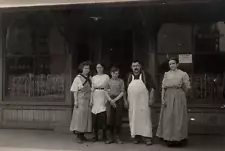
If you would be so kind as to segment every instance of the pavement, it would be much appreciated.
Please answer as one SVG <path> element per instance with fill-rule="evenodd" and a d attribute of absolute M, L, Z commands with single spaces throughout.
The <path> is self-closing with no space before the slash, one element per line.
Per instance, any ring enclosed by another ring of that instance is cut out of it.
<path fill-rule="evenodd" d="M 76 137 L 72 134 L 66 134 L 53 131 L 37 130 L 18 130 L 4 129 L 0 129 L 0 151 L 207 151 L 225 151 L 225 136 L 213 135 L 193 135 L 189 136 L 189 145 L 184 148 L 169 148 L 163 145 L 155 138 L 153 146 L 147 146 L 144 144 L 140 144 L 136 145 L 131 143 L 129 139 L 125 140 L 125 143 L 121 145 L 117 144 L 111 144 L 107 145 L 102 142 L 93 143 L 91 142 L 87 142 L 83 144 L 76 144 Z"/>

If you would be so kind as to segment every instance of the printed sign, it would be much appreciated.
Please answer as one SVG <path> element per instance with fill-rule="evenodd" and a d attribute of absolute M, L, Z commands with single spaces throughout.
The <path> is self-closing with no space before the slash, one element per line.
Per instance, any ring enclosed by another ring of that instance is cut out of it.
<path fill-rule="evenodd" d="M 192 54 L 180 54 L 179 57 L 179 63 L 192 63 Z"/>

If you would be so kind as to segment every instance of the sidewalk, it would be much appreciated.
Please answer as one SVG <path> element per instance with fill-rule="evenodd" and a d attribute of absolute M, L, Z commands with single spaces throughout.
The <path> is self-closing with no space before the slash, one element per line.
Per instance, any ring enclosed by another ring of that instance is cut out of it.
<path fill-rule="evenodd" d="M 153 146 L 147 146 L 143 144 L 139 144 L 137 145 L 133 144 L 128 141 L 122 145 L 114 144 L 106 145 L 102 142 L 94 143 L 90 142 L 82 144 L 77 144 L 76 141 L 75 136 L 71 134 L 63 134 L 51 131 L 27 130 L 6 130 L 0 129 L 0 151 L 203 151 L 207 150 L 208 151 L 225 151 L 225 136 L 214 136 L 210 135 L 204 136 L 190 136 L 189 143 L 188 147 L 184 148 L 168 148 L 156 142 Z"/>

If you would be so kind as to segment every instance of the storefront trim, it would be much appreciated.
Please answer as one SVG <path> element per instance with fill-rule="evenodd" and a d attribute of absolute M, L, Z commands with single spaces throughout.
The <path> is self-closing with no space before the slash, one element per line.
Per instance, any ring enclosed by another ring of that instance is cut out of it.
<path fill-rule="evenodd" d="M 66 5 L 83 4 L 91 4 L 108 3 L 116 3 L 133 2 L 137 2 L 141 0 L 44 0 L 46 1 L 40 0 L 31 1 L 29 0 L 12 0 L 8 1 L 4 0 L 0 0 L 0 8 L 10 8 L 25 7 L 29 7 L 46 6 L 55 6 Z M 158 1 L 160 0 L 148 0 L 148 2 L 153 2 Z"/>
<path fill-rule="evenodd" d="M 89 4 L 123 4 L 123 3 L 127 5 L 129 3 L 134 3 L 138 2 L 145 3 L 155 3 L 164 5 L 169 4 L 175 4 L 200 3 L 208 3 L 213 2 L 218 0 L 185 0 L 187 1 L 180 0 L 176 1 L 178 0 L 32 0 L 34 1 L 26 0 L 0 0 L 0 8 L 12 8 L 29 7 L 33 7 L 52 6 L 63 6 L 70 5 Z"/>

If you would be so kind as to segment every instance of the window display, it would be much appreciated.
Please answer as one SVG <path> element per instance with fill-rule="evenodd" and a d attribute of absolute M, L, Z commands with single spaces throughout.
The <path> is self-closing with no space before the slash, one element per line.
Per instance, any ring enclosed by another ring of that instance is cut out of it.
<path fill-rule="evenodd" d="M 45 100 L 49 101 L 52 99 L 55 101 L 64 99 L 65 84 L 65 80 L 64 76 L 66 64 L 66 60 L 64 44 L 64 40 L 57 30 L 52 26 L 51 22 L 47 19 L 45 15 L 40 13 L 38 16 L 33 14 L 26 14 L 20 14 L 20 18 L 16 14 L 7 16 L 6 21 L 8 23 L 5 28 L 6 32 L 5 40 L 6 38 L 5 61 L 5 85 L 4 100 L 11 100 L 29 100 L 41 98 L 41 100 Z"/>
<path fill-rule="evenodd" d="M 223 29 L 221 23 L 218 29 L 216 23 L 210 23 L 206 24 L 201 24 L 193 26 L 193 38 L 194 43 L 193 48 L 190 53 L 186 54 L 182 53 L 182 50 L 177 52 L 169 53 L 162 53 L 158 52 L 158 74 L 160 78 L 158 82 L 161 84 L 164 72 L 169 71 L 168 63 L 167 61 L 169 57 L 177 57 L 181 62 L 180 63 L 179 68 L 184 71 L 188 73 L 191 83 L 191 89 L 187 95 L 188 103 L 193 104 L 223 104 L 225 96 L 225 54 L 219 45 L 222 44 L 220 38 L 224 38 L 220 36 L 220 30 Z"/>

